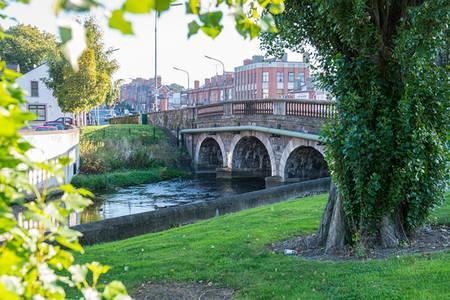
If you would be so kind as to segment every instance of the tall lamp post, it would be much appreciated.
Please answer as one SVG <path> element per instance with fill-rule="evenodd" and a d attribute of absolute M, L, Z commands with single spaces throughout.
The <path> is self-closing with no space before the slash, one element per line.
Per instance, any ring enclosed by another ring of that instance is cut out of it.
<path fill-rule="evenodd" d="M 187 76 L 187 99 L 189 103 L 189 94 L 188 94 L 190 87 L 190 78 L 189 73 L 188 71 L 177 67 L 174 67 L 172 68 L 178 71 L 184 72 Z"/>
<path fill-rule="evenodd" d="M 218 62 L 222 65 L 223 73 L 223 99 L 225 102 L 226 98 L 226 92 L 225 88 L 226 82 L 225 70 L 225 66 L 223 62 L 220 60 L 207 55 L 204 55 L 205 58 Z"/>
<path fill-rule="evenodd" d="M 154 78 L 155 92 L 154 90 L 155 96 L 155 106 L 154 110 L 156 111 L 158 110 L 156 106 L 157 102 L 158 93 L 157 76 L 157 56 L 158 50 L 157 46 L 158 38 L 157 39 L 158 33 L 158 25 L 159 12 L 155 12 L 155 22 L 154 26 L 155 36 L 155 61 L 155 71 Z M 184 4 L 182 3 L 173 3 L 169 5 L 172 6 L 180 6 Z"/>

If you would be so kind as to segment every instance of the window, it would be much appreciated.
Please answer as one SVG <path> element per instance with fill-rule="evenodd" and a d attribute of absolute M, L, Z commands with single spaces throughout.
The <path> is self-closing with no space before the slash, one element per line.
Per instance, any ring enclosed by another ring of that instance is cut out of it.
<path fill-rule="evenodd" d="M 281 72 L 277 72 L 277 82 L 280 83 L 278 82 L 283 82 L 284 80 L 283 75 L 285 75 Z"/>
<path fill-rule="evenodd" d="M 302 83 L 300 84 L 304 84 L 305 82 L 305 74 L 303 72 L 299 72 L 301 73 L 298 73 L 298 81 Z"/>
<path fill-rule="evenodd" d="M 269 73 L 267 72 L 263 72 L 263 82 L 269 82 Z"/>
<path fill-rule="evenodd" d="M 44 105 L 28 105 L 28 110 L 36 115 L 37 117 L 35 121 L 46 121 L 46 106 Z"/>
<path fill-rule="evenodd" d="M 265 99 L 269 97 L 269 91 L 266 89 L 264 89 L 263 92 L 263 98 Z"/>
<path fill-rule="evenodd" d="M 38 81 L 31 81 L 31 97 L 39 97 L 39 85 Z"/>
<path fill-rule="evenodd" d="M 288 75 L 288 82 L 294 82 L 294 72 L 289 72 Z"/>

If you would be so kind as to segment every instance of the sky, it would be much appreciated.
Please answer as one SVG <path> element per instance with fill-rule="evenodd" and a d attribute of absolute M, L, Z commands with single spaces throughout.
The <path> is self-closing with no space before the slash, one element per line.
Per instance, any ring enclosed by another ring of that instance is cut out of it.
<path fill-rule="evenodd" d="M 176 67 L 187 70 L 190 76 L 190 85 L 192 89 L 194 80 L 204 81 L 204 79 L 222 73 L 221 65 L 205 58 L 204 55 L 208 55 L 224 62 L 226 71 L 233 71 L 235 67 L 242 65 L 243 60 L 254 55 L 264 54 L 259 48 L 259 41 L 255 39 L 251 41 L 240 36 L 234 28 L 234 21 L 231 16 L 225 15 L 223 21 L 224 28 L 222 32 L 215 40 L 200 33 L 187 39 L 187 26 L 192 17 L 185 14 L 184 6 L 175 6 L 161 16 L 158 21 L 158 75 L 162 76 L 162 80 L 164 84 L 177 83 L 187 87 L 187 75 L 172 68 Z M 108 28 L 104 10 L 97 10 L 93 13 L 104 32 L 104 41 L 107 47 L 117 48 L 120 50 L 114 52 L 114 56 L 120 64 L 120 68 L 114 78 L 128 80 L 135 77 L 154 78 L 154 26 L 155 22 L 154 13 L 140 16 L 130 15 L 135 35 L 131 36 L 125 36 L 115 30 Z M 7 15 L 15 17 L 19 23 L 30 24 L 52 33 L 57 34 L 57 19 L 52 10 L 53 0 L 32 0 L 30 5 L 12 4 L 6 11 Z M 105 0 L 109 9 L 119 7 L 123 0 Z M 289 53 L 289 60 L 300 60 L 301 56 L 297 54 Z M 2 21 L 1 24 L 6 27 L 17 24 L 11 21 Z"/>

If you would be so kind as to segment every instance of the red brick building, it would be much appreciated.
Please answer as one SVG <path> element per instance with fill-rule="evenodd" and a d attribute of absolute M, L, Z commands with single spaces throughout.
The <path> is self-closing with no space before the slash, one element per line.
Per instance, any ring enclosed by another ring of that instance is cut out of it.
<path fill-rule="evenodd" d="M 290 98 L 293 91 L 302 89 L 306 84 L 310 77 L 309 64 L 305 62 L 289 62 L 286 53 L 282 59 L 266 59 L 262 56 L 253 56 L 252 59 L 245 59 L 243 65 L 235 68 L 234 81 L 234 100 L 260 99 L 267 98 L 277 99 L 284 98 Z M 308 99 L 314 99 L 313 90 L 310 98 L 308 95 Z"/>
<path fill-rule="evenodd" d="M 234 87 L 233 72 L 228 72 L 224 75 L 217 75 L 211 78 L 207 78 L 202 86 L 200 86 L 200 82 L 198 80 L 194 81 L 194 88 L 188 91 L 188 105 L 200 105 L 221 102 L 219 101 L 231 100 L 233 99 Z"/>
<path fill-rule="evenodd" d="M 154 94 L 155 88 L 155 83 L 154 79 L 135 78 L 131 80 L 131 82 L 122 85 L 120 89 L 120 100 L 125 102 L 129 104 L 134 111 L 141 112 L 147 112 L 152 110 L 154 106 L 155 102 L 155 98 Z M 157 85 L 159 89 L 161 86 L 161 77 L 158 76 L 157 81 Z"/>

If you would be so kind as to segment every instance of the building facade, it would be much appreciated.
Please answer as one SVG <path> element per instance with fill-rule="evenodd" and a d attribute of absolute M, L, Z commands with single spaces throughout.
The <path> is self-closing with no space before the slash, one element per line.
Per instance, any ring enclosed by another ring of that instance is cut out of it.
<path fill-rule="evenodd" d="M 155 80 L 153 79 L 136 78 L 131 80 L 131 82 L 122 85 L 120 91 L 120 100 L 126 102 L 134 110 L 138 112 L 148 112 L 154 109 L 154 106 L 159 104 L 155 104 Z M 157 87 L 160 88 L 161 86 L 161 77 L 157 77 Z"/>
<path fill-rule="evenodd" d="M 49 68 L 47 64 L 43 64 L 25 74 L 16 80 L 17 82 L 22 89 L 26 91 L 26 109 L 32 112 L 38 117 L 30 123 L 33 125 L 40 125 L 47 121 L 51 121 L 63 116 L 64 114 L 59 107 L 57 99 L 52 95 L 52 90 L 47 87 L 44 82 L 48 77 Z M 72 114 L 65 114 L 66 116 L 70 116 Z"/>
<path fill-rule="evenodd" d="M 245 59 L 243 65 L 235 68 L 234 81 L 234 100 L 261 99 L 267 98 L 278 99 L 290 98 L 293 91 L 302 89 L 310 79 L 309 63 L 305 62 L 292 62 L 288 61 L 288 57 L 286 53 L 281 59 L 266 59 L 262 56 L 254 56 L 250 59 Z M 308 94 L 310 100 L 311 98 Z"/>
<path fill-rule="evenodd" d="M 211 78 L 207 78 L 202 86 L 200 86 L 200 82 L 197 80 L 194 81 L 194 88 L 188 91 L 188 105 L 200 105 L 216 103 L 222 101 L 232 100 L 234 91 L 234 73 L 230 72 L 227 72 L 223 75 L 217 75 Z"/>

